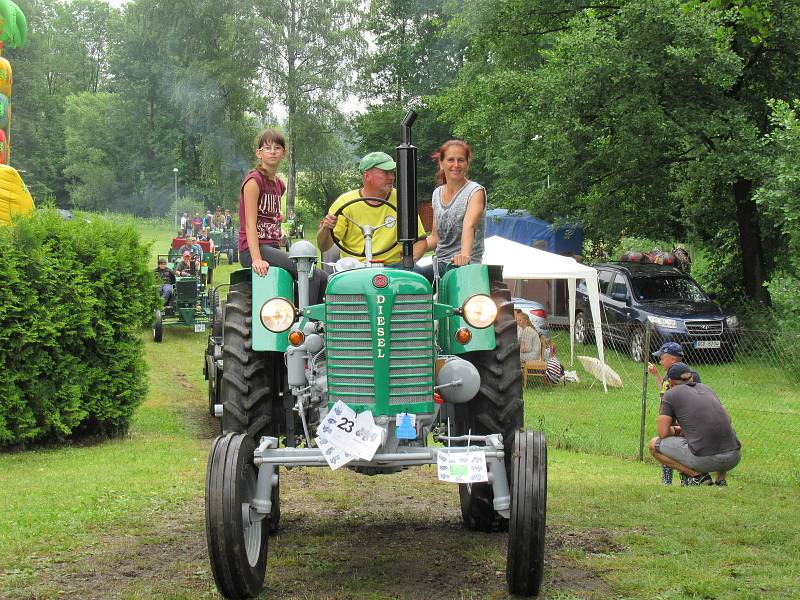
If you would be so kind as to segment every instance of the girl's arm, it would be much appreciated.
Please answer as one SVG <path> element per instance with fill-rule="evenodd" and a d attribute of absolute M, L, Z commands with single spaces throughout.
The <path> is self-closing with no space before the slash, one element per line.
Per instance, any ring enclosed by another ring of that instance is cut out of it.
<path fill-rule="evenodd" d="M 255 179 L 249 179 L 244 186 L 244 205 L 246 225 L 246 238 L 248 247 L 252 260 L 252 268 L 259 276 L 266 276 L 269 267 L 269 263 L 263 260 L 260 254 L 259 243 L 257 231 L 257 218 L 259 187 Z"/>

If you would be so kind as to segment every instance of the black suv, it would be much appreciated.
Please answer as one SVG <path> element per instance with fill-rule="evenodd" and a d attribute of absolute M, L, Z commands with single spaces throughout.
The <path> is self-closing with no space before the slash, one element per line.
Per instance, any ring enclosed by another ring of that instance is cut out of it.
<path fill-rule="evenodd" d="M 737 316 L 723 312 L 692 278 L 675 268 L 650 263 L 611 262 L 593 265 L 598 271 L 602 328 L 605 339 L 625 345 L 634 361 L 640 362 L 650 355 L 644 350 L 645 328 L 648 319 L 652 324 L 651 350 L 668 341 L 680 342 L 685 353 L 694 354 L 706 353 L 724 360 L 734 360 L 739 329 Z M 577 343 L 591 342 L 591 315 L 585 281 L 577 289 L 575 336 Z"/>

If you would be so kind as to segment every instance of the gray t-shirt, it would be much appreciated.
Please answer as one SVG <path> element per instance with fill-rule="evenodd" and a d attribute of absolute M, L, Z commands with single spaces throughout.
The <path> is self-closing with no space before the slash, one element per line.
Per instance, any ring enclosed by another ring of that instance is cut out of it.
<path fill-rule="evenodd" d="M 659 414 L 677 419 L 687 440 L 689 448 L 695 456 L 711 456 L 739 449 L 741 445 L 731 425 L 728 415 L 713 390 L 705 384 L 680 384 L 666 391 L 661 402 Z"/>
<path fill-rule="evenodd" d="M 461 239 L 463 228 L 463 223 L 469 199 L 477 190 L 482 189 L 485 193 L 485 188 L 475 181 L 468 181 L 456 194 L 452 201 L 445 207 L 442 202 L 444 185 L 438 187 L 433 191 L 432 202 L 435 221 L 439 239 L 436 249 L 436 255 L 439 260 L 449 260 L 461 253 Z M 475 227 L 475 233 L 471 256 L 471 264 L 481 263 L 484 250 L 485 218 L 485 210 Z"/>

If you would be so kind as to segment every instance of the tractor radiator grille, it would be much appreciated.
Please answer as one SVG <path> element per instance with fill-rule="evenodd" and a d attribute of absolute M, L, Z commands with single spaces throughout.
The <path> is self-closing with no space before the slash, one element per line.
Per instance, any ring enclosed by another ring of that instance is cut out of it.
<path fill-rule="evenodd" d="M 432 297 L 428 295 L 397 295 L 391 308 L 385 311 L 385 344 L 382 348 L 383 357 L 376 345 L 377 325 L 371 318 L 366 296 L 357 294 L 327 295 L 326 346 L 329 391 L 332 401 L 341 400 L 347 403 L 388 406 L 419 402 L 430 402 L 434 383 L 434 361 L 432 309 Z M 388 364 L 388 389 L 380 370 Z M 376 406 L 376 414 L 382 412 L 382 406 Z M 379 378 L 376 390 L 376 372 Z"/>

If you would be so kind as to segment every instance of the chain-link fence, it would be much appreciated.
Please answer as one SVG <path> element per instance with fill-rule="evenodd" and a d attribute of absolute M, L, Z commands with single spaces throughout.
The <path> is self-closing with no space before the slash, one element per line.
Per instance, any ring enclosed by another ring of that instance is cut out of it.
<path fill-rule="evenodd" d="M 554 385 L 531 369 L 524 389 L 526 426 L 543 430 L 552 446 L 593 453 L 620 456 L 653 461 L 646 446 L 655 435 L 659 404 L 659 391 L 655 376 L 647 374 L 647 361 L 658 363 L 648 352 L 644 362 L 638 361 L 647 346 L 653 352 L 664 341 L 678 341 L 686 349 L 685 360 L 716 393 L 730 414 L 734 428 L 742 443 L 742 462 L 728 477 L 787 485 L 800 485 L 800 447 L 793 440 L 800 427 L 800 337 L 796 332 L 740 330 L 723 339 L 719 332 L 701 329 L 682 338 L 662 335 L 663 328 L 649 324 L 638 330 L 604 330 L 605 363 L 611 369 L 606 378 L 609 382 L 618 374 L 622 387 L 608 386 L 607 393 L 597 376 L 590 373 L 592 361 L 580 356 L 596 359 L 599 351 L 593 339 L 586 344 L 575 344 L 575 359 L 570 361 L 569 331 L 552 329 L 551 336 L 559 359 L 568 373 L 566 382 Z M 569 381 L 569 371 L 574 371 L 578 381 Z M 661 474 L 654 468 L 654 478 Z"/>

